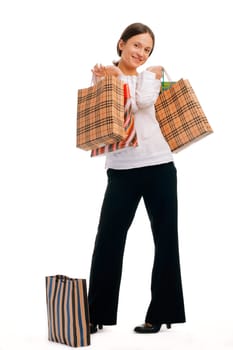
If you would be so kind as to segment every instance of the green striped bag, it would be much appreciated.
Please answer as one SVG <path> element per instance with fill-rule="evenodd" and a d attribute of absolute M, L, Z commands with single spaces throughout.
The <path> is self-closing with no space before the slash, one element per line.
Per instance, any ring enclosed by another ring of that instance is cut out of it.
<path fill-rule="evenodd" d="M 74 279 L 61 275 L 45 276 L 46 284 L 46 298 L 48 322 L 48 340 L 59 343 L 65 344 L 72 347 L 78 347 L 90 345 L 89 310 L 88 307 L 86 281 L 85 279 Z"/>

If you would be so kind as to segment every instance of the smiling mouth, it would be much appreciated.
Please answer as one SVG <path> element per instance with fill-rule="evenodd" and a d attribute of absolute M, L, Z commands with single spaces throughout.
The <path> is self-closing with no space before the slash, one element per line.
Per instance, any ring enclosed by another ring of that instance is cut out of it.
<path fill-rule="evenodd" d="M 140 63 L 143 61 L 142 59 L 138 57 L 132 56 L 132 58 Z"/>

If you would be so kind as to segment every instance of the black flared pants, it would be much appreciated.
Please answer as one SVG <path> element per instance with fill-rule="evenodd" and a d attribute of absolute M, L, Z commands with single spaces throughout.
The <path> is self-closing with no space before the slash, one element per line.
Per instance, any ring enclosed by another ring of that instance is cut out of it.
<path fill-rule="evenodd" d="M 96 324 L 113 325 L 117 323 L 117 312 L 123 260 L 126 239 L 128 230 L 134 217 L 139 201 L 143 198 L 151 225 L 155 251 L 151 282 L 151 299 L 144 321 L 152 323 L 176 323 L 185 322 L 185 316 L 179 258 L 177 219 L 177 183 L 176 170 L 174 162 L 164 164 L 126 170 L 107 169 L 108 183 L 103 202 L 93 254 L 90 275 L 88 295 L 91 322 Z"/>

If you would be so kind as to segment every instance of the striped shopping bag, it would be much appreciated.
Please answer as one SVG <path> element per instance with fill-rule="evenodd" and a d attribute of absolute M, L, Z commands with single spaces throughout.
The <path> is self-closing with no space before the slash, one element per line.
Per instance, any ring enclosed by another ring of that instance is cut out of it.
<path fill-rule="evenodd" d="M 85 279 L 76 279 L 61 275 L 45 276 L 46 284 L 46 298 L 48 322 L 48 340 L 51 341 L 68 345 L 72 347 L 78 347 L 90 345 L 89 309 L 88 308 L 86 281 Z"/>

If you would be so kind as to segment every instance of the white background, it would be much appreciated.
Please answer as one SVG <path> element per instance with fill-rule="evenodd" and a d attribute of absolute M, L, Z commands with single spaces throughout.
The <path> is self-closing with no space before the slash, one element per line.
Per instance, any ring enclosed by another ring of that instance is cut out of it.
<path fill-rule="evenodd" d="M 67 346 L 47 342 L 47 322 L 45 292 L 45 276 L 59 273 L 88 280 L 91 257 L 106 180 L 104 158 L 90 159 L 90 153 L 75 148 L 77 88 L 89 86 L 91 79 L 91 68 L 96 63 L 109 64 L 117 58 L 116 45 L 120 35 L 128 24 L 139 21 L 148 25 L 154 30 L 156 38 L 155 50 L 146 65 L 163 65 L 175 81 L 182 77 L 189 79 L 214 130 L 213 134 L 178 154 L 174 155 L 178 173 L 179 199 L 180 252 L 187 321 L 185 325 L 174 325 L 173 330 L 150 336 L 140 336 L 132 332 L 133 327 L 143 322 L 149 300 L 153 247 L 149 223 L 144 207 L 141 203 L 129 233 L 126 247 L 117 326 L 108 328 L 92 337 L 91 349 L 174 349 L 233 349 L 233 341 L 232 222 L 232 118 L 232 22 L 230 0 L 194 1 L 177 0 L 155 1 L 131 1 L 120 3 L 116 1 L 41 0 L 19 1 L 5 0 L 0 2 L 0 214 L 0 350 L 15 349 L 63 349 Z"/>

